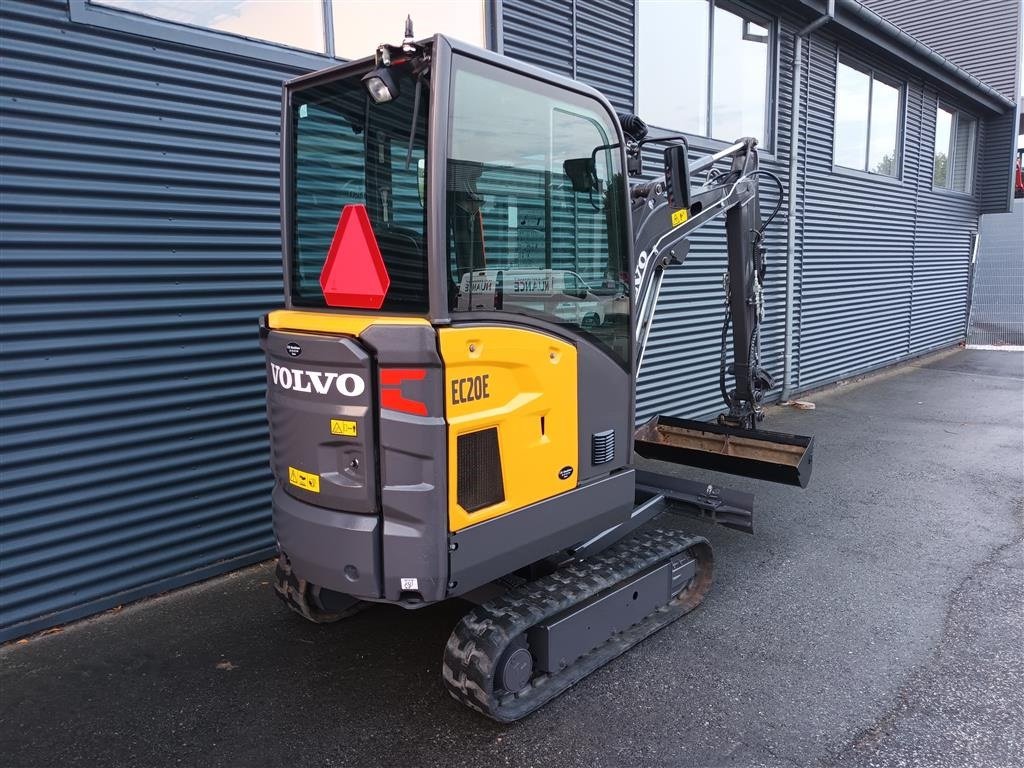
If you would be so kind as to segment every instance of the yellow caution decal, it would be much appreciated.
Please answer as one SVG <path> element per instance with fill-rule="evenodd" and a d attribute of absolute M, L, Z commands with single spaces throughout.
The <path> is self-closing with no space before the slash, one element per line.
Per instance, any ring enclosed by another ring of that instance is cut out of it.
<path fill-rule="evenodd" d="M 688 209 L 684 208 L 670 213 L 671 225 L 673 228 L 681 225 L 687 221 L 689 217 Z"/>
<path fill-rule="evenodd" d="M 288 469 L 289 480 L 290 484 L 307 491 L 315 493 L 320 493 L 320 479 L 319 475 L 304 472 L 293 467 L 289 466 Z"/>
<path fill-rule="evenodd" d="M 336 435 L 350 437 L 356 437 L 358 433 L 357 430 L 357 423 L 350 420 L 330 419 L 330 430 L 332 435 Z"/>

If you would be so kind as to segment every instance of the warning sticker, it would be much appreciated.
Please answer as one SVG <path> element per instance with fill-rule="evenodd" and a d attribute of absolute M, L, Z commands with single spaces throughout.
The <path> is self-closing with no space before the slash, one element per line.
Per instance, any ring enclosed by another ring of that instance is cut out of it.
<path fill-rule="evenodd" d="M 288 470 L 289 480 L 290 484 L 308 491 L 315 493 L 320 493 L 320 479 L 319 475 L 304 472 L 289 466 Z"/>
<path fill-rule="evenodd" d="M 338 435 L 350 437 L 357 437 L 357 422 L 349 420 L 331 419 L 330 426 L 332 435 Z"/>
<path fill-rule="evenodd" d="M 676 227 L 686 222 L 689 218 L 688 209 L 684 208 L 671 213 L 671 226 Z"/>

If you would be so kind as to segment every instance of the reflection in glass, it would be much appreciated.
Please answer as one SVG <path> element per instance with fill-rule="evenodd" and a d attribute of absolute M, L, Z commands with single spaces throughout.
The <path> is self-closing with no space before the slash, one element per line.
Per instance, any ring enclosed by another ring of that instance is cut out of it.
<path fill-rule="evenodd" d="M 458 40 L 481 47 L 486 47 L 484 0 L 345 0 L 334 0 L 332 12 L 335 55 L 341 58 L 351 59 L 360 58 L 372 52 L 374 46 L 383 41 L 397 42 L 401 39 L 407 14 L 412 15 L 415 39 L 424 39 L 440 32 Z"/>
<path fill-rule="evenodd" d="M 630 305 L 623 178 L 611 120 L 594 100 L 517 74 L 484 66 L 471 59 L 457 56 L 453 81 L 453 100 L 447 169 L 447 231 L 449 306 L 452 312 L 511 312 L 529 315 L 585 332 L 624 366 L 628 365 Z"/>
<path fill-rule="evenodd" d="M 897 176 L 897 147 L 899 131 L 900 99 L 899 89 L 876 79 L 872 83 L 870 139 L 867 170 L 873 173 L 893 176 Z"/>
<path fill-rule="evenodd" d="M 935 142 L 933 184 L 938 187 L 949 187 L 949 159 L 950 143 L 954 114 L 950 111 L 941 107 L 937 108 Z"/>
<path fill-rule="evenodd" d="M 637 50 L 638 91 L 637 103 L 640 116 L 649 124 L 698 135 L 706 135 L 707 130 L 709 23 L 709 0 L 645 0 L 639 4 L 639 30 Z"/>
<path fill-rule="evenodd" d="M 973 161 L 976 121 L 963 114 L 959 114 L 956 121 L 955 141 L 953 155 L 951 187 L 957 191 L 966 192 L 970 191 L 971 180 L 970 178 Z"/>
<path fill-rule="evenodd" d="M 769 33 L 768 29 L 717 6 L 714 11 L 713 80 L 712 114 L 710 135 L 728 141 L 748 136 L 764 140 L 766 105 Z"/>
<path fill-rule="evenodd" d="M 167 20 L 322 53 L 325 49 L 322 0 L 205 0 L 201 2 L 178 0 L 91 0 L 96 4 Z"/>
<path fill-rule="evenodd" d="M 870 75 L 840 63 L 837 70 L 836 105 L 834 151 L 833 165 L 864 170 L 867 152 L 869 95 L 871 80 Z"/>
<path fill-rule="evenodd" d="M 415 86 L 407 67 L 393 67 L 401 92 L 395 100 L 379 104 L 370 101 L 359 74 L 298 90 L 292 98 L 291 126 L 293 141 L 287 186 L 293 205 L 293 259 L 291 285 L 293 302 L 300 306 L 324 306 L 319 277 L 343 209 L 349 204 L 365 204 L 391 283 L 381 310 L 423 313 L 427 310 L 426 281 L 426 213 L 419 196 L 419 162 L 426 159 L 426 143 L 429 109 L 421 105 L 415 132 L 411 131 Z M 407 152 L 411 133 L 413 137 L 413 154 L 407 164 Z"/>

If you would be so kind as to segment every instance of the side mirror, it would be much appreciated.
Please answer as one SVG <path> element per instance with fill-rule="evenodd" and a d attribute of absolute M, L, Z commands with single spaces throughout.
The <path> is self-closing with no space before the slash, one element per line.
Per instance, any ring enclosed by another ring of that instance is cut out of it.
<path fill-rule="evenodd" d="M 425 181 L 426 167 L 424 158 L 420 158 L 417 162 L 417 186 L 420 208 L 425 207 Z"/>
<path fill-rule="evenodd" d="M 673 144 L 664 150 L 664 170 L 667 201 L 671 212 L 690 208 L 690 186 L 687 144 Z"/>
<path fill-rule="evenodd" d="M 600 190 L 600 184 L 597 175 L 595 158 L 589 157 L 568 159 L 564 161 L 563 168 L 566 175 L 569 179 L 574 192 L 586 193 Z"/>

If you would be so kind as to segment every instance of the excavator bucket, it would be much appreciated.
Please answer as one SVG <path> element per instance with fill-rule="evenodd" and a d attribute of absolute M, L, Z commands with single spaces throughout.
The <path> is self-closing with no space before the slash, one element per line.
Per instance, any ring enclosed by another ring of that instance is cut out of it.
<path fill-rule="evenodd" d="M 813 438 L 790 434 L 736 428 L 710 423 L 664 416 L 655 416 L 636 430 L 634 437 L 634 451 L 642 457 L 717 471 L 805 488 L 811 479 Z"/>

